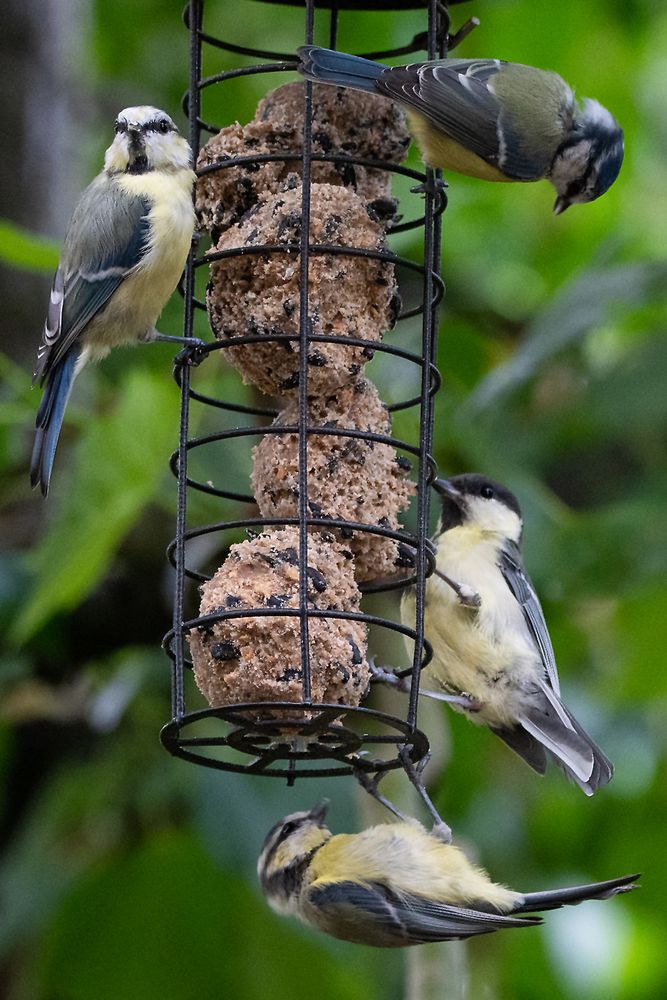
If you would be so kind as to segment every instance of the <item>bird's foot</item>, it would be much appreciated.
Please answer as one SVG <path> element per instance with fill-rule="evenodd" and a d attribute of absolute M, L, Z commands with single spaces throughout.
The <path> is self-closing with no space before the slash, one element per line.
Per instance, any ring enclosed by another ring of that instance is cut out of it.
<path fill-rule="evenodd" d="M 198 338 L 173 338 L 178 340 L 186 345 L 174 358 L 174 368 L 185 366 L 197 367 L 204 361 L 208 354 L 207 346 L 205 342 Z"/>
<path fill-rule="evenodd" d="M 391 670 L 386 669 L 377 665 L 374 657 L 370 657 L 368 661 L 372 680 L 391 686 L 402 692 L 408 692 L 410 688 L 410 684 L 407 678 L 400 677 Z"/>
<path fill-rule="evenodd" d="M 426 790 L 423 782 L 422 775 L 431 758 L 430 749 L 417 763 L 413 762 L 410 755 L 411 745 L 407 744 L 402 746 L 399 751 L 399 757 L 408 778 L 417 792 L 434 822 L 432 833 L 445 843 L 452 843 L 452 832 L 450 826 L 443 821 Z"/>
<path fill-rule="evenodd" d="M 442 178 L 438 177 L 432 173 L 427 176 L 425 181 L 417 185 L 410 188 L 410 193 L 421 194 L 429 194 L 435 197 L 443 195 L 448 186 L 447 182 Z"/>
<path fill-rule="evenodd" d="M 466 584 L 460 583 L 452 579 L 436 568 L 434 573 L 453 590 L 462 606 L 476 610 L 481 607 L 481 597 L 473 588 Z"/>

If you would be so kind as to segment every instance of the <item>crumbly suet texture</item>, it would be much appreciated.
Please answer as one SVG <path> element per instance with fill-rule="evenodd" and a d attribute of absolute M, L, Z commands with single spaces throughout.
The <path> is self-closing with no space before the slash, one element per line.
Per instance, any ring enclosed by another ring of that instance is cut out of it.
<path fill-rule="evenodd" d="M 195 681 L 210 705 L 217 706 L 256 701 L 303 701 L 299 617 L 273 615 L 222 620 L 193 630 L 189 638 Z M 202 588 L 200 615 L 240 608 L 299 608 L 299 531 L 294 526 L 261 534 L 254 538 L 231 546 L 224 564 Z M 367 658 L 367 628 L 362 622 L 331 618 L 310 618 L 308 626 L 312 701 L 357 706 L 368 689 L 370 674 Z M 308 541 L 308 604 L 310 608 L 358 612 L 361 595 L 354 578 L 354 563 L 350 552 L 337 543 L 332 534 L 310 534 Z M 256 713 L 258 718 L 270 718 L 272 713 L 268 710 Z"/>
<path fill-rule="evenodd" d="M 295 188 L 301 184 L 303 137 L 303 83 L 295 81 L 269 93 L 259 102 L 254 120 L 246 125 L 233 124 L 224 128 L 201 148 L 197 163 L 198 169 L 239 157 L 287 153 L 297 154 L 297 159 L 233 166 L 205 174 L 198 179 L 196 189 L 196 209 L 200 227 L 210 232 L 215 242 L 223 231 L 235 223 L 264 196 Z M 398 164 L 405 158 L 410 141 L 403 112 L 397 105 L 379 96 L 317 84 L 313 88 L 312 154 L 353 156 Z M 396 202 L 391 196 L 391 174 L 385 171 L 346 163 L 338 164 L 314 161 L 311 168 L 313 182 L 345 186 L 354 190 L 383 225 L 388 226 L 395 216 Z"/>
<path fill-rule="evenodd" d="M 300 346 L 298 340 L 269 339 L 288 334 L 298 337 L 300 310 L 300 269 L 298 252 L 238 255 L 212 263 L 207 302 L 212 329 L 217 339 L 228 340 L 247 335 L 266 336 L 266 342 L 225 348 L 225 357 L 240 372 L 244 381 L 273 396 L 298 394 Z M 309 272 L 309 308 L 313 334 L 361 338 L 372 343 L 381 340 L 383 333 L 393 327 L 401 307 L 392 263 L 376 259 L 334 254 L 311 254 Z M 328 184 L 314 184 L 311 189 L 310 242 L 382 251 L 386 249 L 383 227 L 369 217 L 365 204 L 353 191 Z M 248 248 L 264 244 L 299 243 L 301 231 L 301 188 L 261 200 L 240 222 L 222 234 L 215 249 Z M 372 346 L 347 346 L 336 343 L 311 342 L 308 355 L 308 394 L 323 394 L 356 380 L 373 354 Z"/>
<path fill-rule="evenodd" d="M 399 513 L 407 508 L 416 486 L 408 477 L 411 464 L 390 445 L 373 441 L 335 435 L 310 435 L 307 444 L 308 507 L 312 516 L 341 519 L 399 529 Z M 298 434 L 266 434 L 253 451 L 252 488 L 261 513 L 265 517 L 297 516 L 299 491 Z M 359 430 L 384 435 L 391 435 L 390 416 L 374 385 L 366 379 L 360 379 L 331 395 L 308 398 L 308 421 L 310 426 Z M 389 578 L 408 573 L 414 567 L 414 550 L 406 544 L 378 535 L 332 528 L 354 555 L 355 573 L 358 582 Z M 273 425 L 291 426 L 298 424 L 298 403 L 294 399 L 279 413 Z"/>

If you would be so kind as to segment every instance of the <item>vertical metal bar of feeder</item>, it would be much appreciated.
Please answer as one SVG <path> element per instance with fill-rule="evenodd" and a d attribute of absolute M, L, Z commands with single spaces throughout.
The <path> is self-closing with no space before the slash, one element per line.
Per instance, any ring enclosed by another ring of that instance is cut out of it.
<path fill-rule="evenodd" d="M 308 439 L 308 406 L 307 393 L 309 332 L 308 297 L 311 157 L 312 127 L 312 85 L 310 81 L 304 81 L 304 106 L 300 254 L 299 382 L 298 391 L 299 430 L 298 437 L 298 470 L 299 490 L 298 505 L 299 527 L 299 574 L 300 642 L 302 673 L 302 700 L 308 704 L 311 700 L 311 677 L 309 647 L 308 592 L 308 530 L 306 521 L 308 516 L 308 478 L 307 461 Z M 312 44 L 314 31 L 314 0 L 307 0 L 305 35 L 305 44 Z"/>
<path fill-rule="evenodd" d="M 330 49 L 336 49 L 337 43 L 338 17 L 338 0 L 332 0 L 331 7 L 330 20 L 329 41 L 328 45 Z"/>
<path fill-rule="evenodd" d="M 187 363 L 182 365 L 180 375 L 181 397 L 178 456 L 177 504 L 175 558 L 175 588 L 173 614 L 172 716 L 179 719 L 185 714 L 184 694 L 184 637 L 183 632 L 185 572 L 185 537 L 187 498 L 187 448 L 189 417 L 190 379 L 190 367 Z M 203 0 L 189 0 L 188 11 L 190 39 L 190 71 L 188 95 L 189 138 L 193 159 L 196 159 L 199 143 L 200 94 L 199 85 L 201 74 L 201 41 L 200 32 L 203 14 Z M 194 264 L 195 248 L 193 244 L 190 250 L 186 266 L 184 288 L 184 315 L 183 328 L 184 338 L 194 337 L 194 325 L 195 271 Z"/>
<path fill-rule="evenodd" d="M 433 273 L 439 262 L 435 260 L 439 250 L 439 226 L 437 232 L 434 218 L 436 179 L 436 172 L 427 166 L 425 188 L 424 258 L 422 346 L 423 362 L 421 384 L 420 423 L 418 493 L 417 499 L 418 545 L 416 554 L 415 639 L 407 720 L 411 729 L 416 728 L 420 675 L 422 666 L 424 634 L 426 552 L 426 542 L 429 532 L 429 502 L 430 498 L 429 463 L 432 446 L 434 408 L 431 397 L 431 368 L 437 331 Z M 429 0 L 428 8 L 427 49 L 429 59 L 436 58 L 438 51 L 438 0 Z"/>

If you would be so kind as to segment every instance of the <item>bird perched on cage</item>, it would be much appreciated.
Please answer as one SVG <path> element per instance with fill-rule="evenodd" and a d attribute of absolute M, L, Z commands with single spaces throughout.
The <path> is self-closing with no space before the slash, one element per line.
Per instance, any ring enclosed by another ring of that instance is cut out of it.
<path fill-rule="evenodd" d="M 325 802 L 310 811 L 290 814 L 269 830 L 257 863 L 260 884 L 270 905 L 279 914 L 296 916 L 307 924 L 340 939 L 378 947 L 398 947 L 469 937 L 508 928 L 532 926 L 541 923 L 541 918 L 513 914 L 529 914 L 593 899 L 603 899 L 633 889 L 637 874 L 587 885 L 523 894 L 492 882 L 487 873 L 469 862 L 459 847 L 444 843 L 414 821 L 373 826 L 355 835 L 333 835 L 324 824 L 326 809 Z"/>
<path fill-rule="evenodd" d="M 553 211 L 559 215 L 575 202 L 591 202 L 607 191 L 619 173 L 623 157 L 623 132 L 613 116 L 595 100 L 585 99 L 580 107 L 570 86 L 556 73 L 496 59 L 445 59 L 394 67 L 317 46 L 299 47 L 299 71 L 309 79 L 327 84 L 378 93 L 397 101 L 405 108 L 409 125 L 428 164 L 490 181 L 535 181 L 546 177 L 558 191 Z"/>
<path fill-rule="evenodd" d="M 464 713 L 472 722 L 488 726 L 538 773 L 545 773 L 547 750 L 561 768 L 589 796 L 612 779 L 613 766 L 562 703 L 554 653 L 539 599 L 524 569 L 520 548 L 523 524 L 518 500 L 508 489 L 478 474 L 466 474 L 433 483 L 441 496 L 441 521 L 436 538 L 436 570 L 427 581 L 424 633 L 433 649 L 433 658 L 422 675 L 438 682 L 443 693 L 428 691 L 421 692 L 452 703 L 452 709 Z M 415 599 L 413 587 L 402 595 L 401 616 L 404 625 L 415 622 Z M 396 684 L 395 676 L 373 666 L 376 677 Z"/>
<path fill-rule="evenodd" d="M 153 326 L 181 276 L 190 246 L 195 222 L 192 200 L 194 177 L 190 147 L 166 112 L 146 105 L 122 110 L 115 121 L 115 138 L 105 154 L 104 169 L 82 193 L 71 219 L 53 284 L 33 382 L 47 383 L 36 420 L 36 433 L 30 469 L 31 484 L 47 494 L 62 421 L 74 379 L 88 362 L 101 359 L 115 346 L 137 340 L 184 340 L 159 334 Z"/>

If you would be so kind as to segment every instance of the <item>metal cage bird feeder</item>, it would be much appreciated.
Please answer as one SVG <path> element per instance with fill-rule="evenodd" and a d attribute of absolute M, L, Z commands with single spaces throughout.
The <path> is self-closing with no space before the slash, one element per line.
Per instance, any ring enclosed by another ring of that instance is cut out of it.
<path fill-rule="evenodd" d="M 193 337 L 196 310 L 207 308 L 195 293 L 197 271 L 218 259 L 250 252 L 270 256 L 290 251 L 299 257 L 300 289 L 299 348 L 298 421 L 295 426 L 270 426 L 270 432 L 298 434 L 299 480 L 297 517 L 245 516 L 253 496 L 215 487 L 208 476 L 197 479 L 188 473 L 189 460 L 212 442 L 244 442 L 264 435 L 277 412 L 265 406 L 237 404 L 196 390 L 192 356 L 179 359 L 173 372 L 181 391 L 180 440 L 170 464 L 179 484 L 176 535 L 168 554 L 176 572 L 172 627 L 163 644 L 172 661 L 172 719 L 162 728 L 161 741 L 172 754 L 212 768 L 285 778 L 339 775 L 357 772 L 379 775 L 404 765 L 405 756 L 418 763 L 428 752 L 428 739 L 416 726 L 420 671 L 430 660 L 431 650 L 424 638 L 424 581 L 434 567 L 434 551 L 428 537 L 430 484 L 436 471 L 432 457 L 433 398 L 441 383 L 436 365 L 437 307 L 445 288 L 440 277 L 440 217 L 446 206 L 444 187 L 436 170 L 415 171 L 406 167 L 337 152 L 312 152 L 312 83 L 303 85 L 303 142 L 299 152 L 233 157 L 206 169 L 221 170 L 240 165 L 253 169 L 271 160 L 298 161 L 302 172 L 301 229 L 298 241 L 202 253 L 194 246 L 186 268 L 184 287 L 184 336 Z M 185 639 L 193 629 L 237 618 L 298 617 L 302 672 L 302 697 L 299 701 L 241 703 L 190 711 L 185 699 L 190 667 Z M 385 443 L 416 460 L 416 531 L 315 516 L 308 502 L 307 451 L 309 436 L 333 434 Z M 396 364 L 417 366 L 419 391 L 388 406 L 389 412 L 414 408 L 419 411 L 419 438 L 416 444 L 368 431 L 311 426 L 308 413 L 308 344 L 337 341 L 393 357 Z M 316 254 L 384 259 L 419 283 L 419 302 L 399 312 L 398 327 L 412 316 L 421 319 L 420 352 L 386 342 L 312 334 L 309 322 L 309 265 Z M 418 264 L 393 252 L 310 242 L 309 234 L 312 164 L 325 161 L 343 168 L 367 167 L 407 178 L 420 201 L 416 219 L 395 223 L 388 236 L 420 228 L 423 232 L 423 261 Z M 413 665 L 403 672 L 411 683 L 403 719 L 368 707 L 313 702 L 308 628 L 318 617 L 362 622 L 414 640 Z M 289 525 L 298 528 L 299 607 L 220 608 L 212 614 L 187 617 L 190 581 L 205 582 L 210 576 L 191 564 L 197 541 L 212 536 L 224 547 L 231 532 Z M 307 541 L 313 529 L 370 533 L 391 538 L 411 554 L 411 576 L 362 586 L 362 592 L 415 586 L 417 611 L 414 629 L 363 611 L 334 611 L 309 607 L 307 592 Z M 205 30 L 204 0 L 190 0 L 184 15 L 190 38 L 190 85 L 184 101 L 193 151 L 199 151 L 201 132 L 215 134 L 219 128 L 202 117 L 203 98 L 235 78 L 264 74 L 295 73 L 295 55 L 256 50 L 217 38 Z M 428 58 L 441 58 L 458 38 L 450 35 L 449 5 L 435 0 L 304 0 L 304 32 L 297 44 L 313 42 L 316 12 L 327 18 L 329 47 L 335 47 L 340 18 L 348 8 L 382 11 L 422 7 L 427 17 L 426 29 L 404 47 L 364 55 L 385 59 L 425 50 Z M 240 506 L 238 518 L 190 527 L 187 504 L 194 491 Z M 248 425 L 223 428 L 203 437 L 191 437 L 191 409 L 196 406 L 220 419 L 225 412 L 249 420 Z M 196 360 L 204 371 L 216 351 L 269 339 L 278 343 L 285 335 L 259 333 L 205 344 Z M 203 53 L 209 48 L 252 59 L 254 63 L 202 77 Z M 290 0 L 263 0 L 284 5 Z"/>

